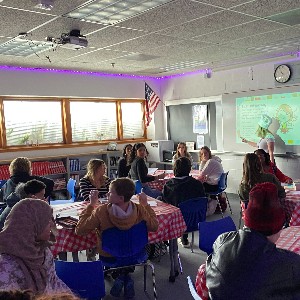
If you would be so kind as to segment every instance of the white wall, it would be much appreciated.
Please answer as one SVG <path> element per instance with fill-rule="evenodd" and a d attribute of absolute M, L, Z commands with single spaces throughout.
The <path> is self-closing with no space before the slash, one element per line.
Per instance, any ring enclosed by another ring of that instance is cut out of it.
<path fill-rule="evenodd" d="M 160 81 L 156 79 L 128 77 L 100 76 L 52 72 L 2 69 L 0 72 L 0 96 L 56 96 L 61 97 L 65 96 L 72 97 L 122 98 L 140 98 L 145 98 L 144 87 L 145 80 L 149 84 L 154 91 L 160 96 Z M 24 152 L 0 153 L 1 160 L 9 160 L 18 156 L 42 157 L 54 155 L 62 155 L 70 153 L 78 153 L 94 151 L 100 147 L 79 147 L 77 148 L 63 149 L 55 150 L 55 153 L 48 150 L 38 150 L 30 152 Z M 163 139 L 165 134 L 164 115 L 164 110 L 159 107 L 163 104 L 159 104 L 158 111 L 147 129 L 147 134 L 149 139 Z M 122 144 L 118 148 L 122 149 Z"/>
<path fill-rule="evenodd" d="M 277 86 L 275 86 L 274 73 L 274 63 L 285 63 L 289 60 L 283 61 L 271 62 L 255 65 L 251 67 L 242 67 L 229 70 L 215 71 L 213 69 L 211 78 L 205 79 L 203 74 L 190 75 L 183 77 L 176 77 L 163 81 L 161 87 L 161 93 L 164 101 L 168 101 L 168 104 L 183 99 L 189 99 L 202 98 L 205 103 L 205 97 L 210 97 L 223 95 L 222 99 L 227 100 L 224 95 L 251 91 L 268 90 L 276 89 L 277 94 L 279 91 Z M 217 153 L 223 159 L 222 163 L 225 171 L 229 171 L 228 184 L 228 192 L 236 193 L 242 177 L 242 166 L 244 155 L 243 153 Z M 276 157 L 276 161 L 279 168 L 287 175 L 295 179 L 299 178 L 300 157 L 288 158 Z M 224 138 L 222 131 L 222 118 L 219 118 L 219 122 L 217 125 L 217 137 L 219 141 Z M 291 91 L 297 89 L 297 85 L 283 84 L 281 88 L 291 87 Z M 255 148 L 249 147 L 245 152 L 252 152 Z M 218 150 L 222 151 L 222 143 L 218 143 Z M 217 110 L 218 116 L 221 116 L 220 110 Z M 295 61 L 295 58 L 291 58 L 290 61 Z"/>

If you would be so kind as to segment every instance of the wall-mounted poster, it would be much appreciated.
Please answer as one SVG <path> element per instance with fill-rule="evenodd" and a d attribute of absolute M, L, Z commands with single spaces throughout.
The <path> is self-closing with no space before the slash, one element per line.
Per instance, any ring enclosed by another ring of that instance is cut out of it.
<path fill-rule="evenodd" d="M 205 134 L 208 133 L 208 129 L 207 112 L 207 105 L 195 105 L 192 107 L 193 111 L 193 133 Z"/>

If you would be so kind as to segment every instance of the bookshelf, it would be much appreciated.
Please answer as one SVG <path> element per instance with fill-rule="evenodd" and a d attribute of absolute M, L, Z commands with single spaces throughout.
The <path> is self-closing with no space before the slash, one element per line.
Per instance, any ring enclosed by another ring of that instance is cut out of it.
<path fill-rule="evenodd" d="M 66 156 L 36 157 L 28 157 L 32 164 L 32 175 L 35 175 L 48 177 L 54 180 L 54 191 L 66 191 L 66 185 L 69 179 L 72 178 L 76 180 L 77 187 L 79 184 L 79 179 L 86 174 L 86 167 L 90 159 L 95 158 L 99 158 L 104 160 L 107 166 L 107 175 L 111 178 L 116 178 L 117 175 L 118 161 L 122 154 L 121 150 L 110 151 L 106 150 L 99 150 L 101 151 L 66 155 Z M 9 179 L 9 167 L 10 161 L 0 161 L 0 180 L 5 180 Z"/>

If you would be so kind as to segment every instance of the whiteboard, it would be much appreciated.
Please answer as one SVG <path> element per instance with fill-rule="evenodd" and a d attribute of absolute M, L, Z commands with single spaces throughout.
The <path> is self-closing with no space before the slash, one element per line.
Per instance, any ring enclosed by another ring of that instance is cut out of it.
<path fill-rule="evenodd" d="M 277 88 L 265 90 L 244 92 L 224 95 L 222 99 L 222 112 L 223 134 L 223 145 L 224 151 L 243 152 L 252 152 L 256 149 L 247 144 L 241 142 L 240 136 L 242 135 L 237 120 L 236 108 L 237 98 L 250 97 L 269 95 L 300 92 L 300 87 L 287 87 L 283 88 Z M 284 141 L 278 127 L 275 128 L 272 123 L 269 129 L 275 136 L 275 154 L 284 154 L 287 152 L 300 153 L 300 145 L 290 145 Z M 249 123 L 249 118 L 257 119 L 259 114 L 271 111 L 267 104 L 265 108 L 256 106 L 253 109 L 249 108 L 249 115 L 243 111 L 243 118 L 245 119 L 245 123 Z M 259 139 L 256 134 L 257 125 L 251 130 L 250 126 L 247 130 L 252 138 L 248 138 L 248 139 L 258 143 Z M 295 122 L 300 122 L 300 101 L 293 109 L 295 116 Z M 243 132 L 245 135 L 245 130 Z"/>

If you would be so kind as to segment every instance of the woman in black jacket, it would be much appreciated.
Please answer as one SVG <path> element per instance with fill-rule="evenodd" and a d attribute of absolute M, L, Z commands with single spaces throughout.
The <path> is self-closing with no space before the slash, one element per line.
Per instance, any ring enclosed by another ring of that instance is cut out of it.
<path fill-rule="evenodd" d="M 130 169 L 130 164 L 129 159 L 130 161 L 130 156 L 132 149 L 132 145 L 130 144 L 128 144 L 124 146 L 122 157 L 120 159 L 118 163 L 118 177 L 127 177 L 129 173 Z"/>
<path fill-rule="evenodd" d="M 156 198 L 162 195 L 160 191 L 155 189 L 151 189 L 147 184 L 147 183 L 155 180 L 162 179 L 165 177 L 165 173 L 156 176 L 150 175 L 148 175 L 148 168 L 145 162 L 145 160 L 147 153 L 146 146 L 142 143 L 138 143 L 133 146 L 133 147 L 130 158 L 131 168 L 129 172 L 129 176 L 133 181 L 139 180 L 142 185 L 143 189 L 143 192 L 149 196 Z"/>
<path fill-rule="evenodd" d="M 18 157 L 13 160 L 10 164 L 9 169 L 10 177 L 6 183 L 2 187 L 0 193 L 0 201 L 6 202 L 7 197 L 13 192 L 14 192 L 16 187 L 20 182 L 25 183 L 30 180 L 34 179 L 38 180 L 42 182 L 46 185 L 45 192 L 45 198 L 49 197 L 53 190 L 54 185 L 54 181 L 48 178 L 40 176 L 31 176 L 31 163 L 28 158 L 24 157 Z"/>

